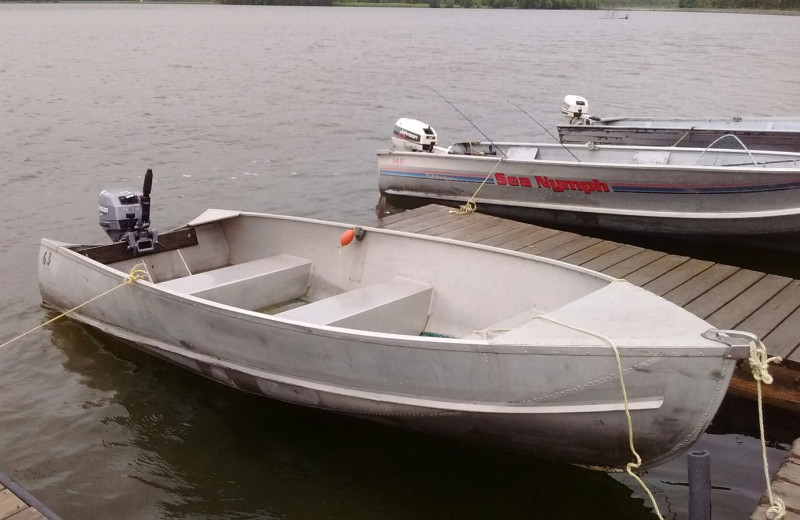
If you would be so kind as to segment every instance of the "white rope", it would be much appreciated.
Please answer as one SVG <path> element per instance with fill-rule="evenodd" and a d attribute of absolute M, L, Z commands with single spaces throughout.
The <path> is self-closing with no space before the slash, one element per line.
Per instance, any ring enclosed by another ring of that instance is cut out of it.
<path fill-rule="evenodd" d="M 781 498 L 773 495 L 771 487 L 765 440 L 761 383 L 772 384 L 773 378 L 768 371 L 768 364 L 782 361 L 781 357 L 768 357 L 765 346 L 760 340 L 750 341 L 750 354 L 749 363 L 752 374 L 756 382 L 757 390 L 759 423 L 762 460 L 766 484 L 766 490 L 770 505 L 766 513 L 766 518 L 770 520 L 779 520 L 784 518 L 786 511 L 784 502 Z"/>
<path fill-rule="evenodd" d="M 635 479 L 642 489 L 646 492 L 659 519 L 664 520 L 653 494 L 639 476 L 634 473 L 632 469 L 638 469 L 641 465 L 642 461 L 640 456 L 634 447 L 633 427 L 630 413 L 628 397 L 624 380 L 622 363 L 618 348 L 610 338 L 601 334 L 579 327 L 565 323 L 551 317 L 543 315 L 538 315 L 533 318 L 540 318 L 582 333 L 593 336 L 607 343 L 612 349 L 616 359 L 619 379 L 624 401 L 624 409 L 628 426 L 629 447 L 635 458 L 635 462 L 629 462 L 626 466 L 626 472 Z"/>
<path fill-rule="evenodd" d="M 190 275 L 191 277 L 192 273 L 190 269 L 189 269 L 188 265 L 183 256 L 180 250 L 181 249 L 178 249 L 176 250 L 179 256 L 182 261 L 185 268 L 189 276 Z"/>
<path fill-rule="evenodd" d="M 476 209 L 476 204 L 474 200 L 480 190 L 496 170 L 500 163 L 501 163 L 505 157 L 501 156 L 476 190 L 466 203 L 456 210 L 450 210 L 449 213 L 461 215 L 473 213 Z"/>
<path fill-rule="evenodd" d="M 147 272 L 145 263 L 136 263 L 131 269 L 129 275 L 118 285 L 78 305 L 39 325 L 1 344 L 0 345 L 0 350 L 25 336 L 35 331 L 68 315 L 78 309 L 126 285 L 131 284 L 147 276 L 150 281 L 149 272 Z M 145 272 L 138 268 L 144 266 Z"/>

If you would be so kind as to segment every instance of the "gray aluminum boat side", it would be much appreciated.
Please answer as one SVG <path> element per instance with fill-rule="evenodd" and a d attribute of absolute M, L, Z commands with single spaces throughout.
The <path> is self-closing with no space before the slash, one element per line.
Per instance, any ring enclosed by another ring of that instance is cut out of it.
<path fill-rule="evenodd" d="M 620 352 L 639 451 L 648 467 L 665 461 L 684 451 L 708 425 L 725 393 L 736 359 L 746 354 L 746 342 L 726 336 L 724 341 L 702 337 L 711 328 L 706 322 L 652 294 L 623 281 L 563 263 L 492 248 L 366 227 L 366 236 L 339 251 L 339 235 L 350 226 L 303 219 L 246 213 L 213 211 L 193 222 L 198 244 L 105 265 L 80 254 L 81 248 L 43 238 L 39 255 L 40 288 L 44 302 L 60 310 L 70 309 L 120 284 L 137 261 L 144 260 L 152 280 L 126 284 L 69 315 L 73 318 L 130 342 L 144 350 L 221 383 L 267 397 L 503 447 L 574 464 L 621 467 L 631 459 L 614 352 L 602 337 L 612 338 Z M 327 325 L 333 303 L 344 320 L 370 316 L 361 329 Z M 302 321 L 274 300 L 298 296 L 307 307 Z M 384 332 L 399 326 L 411 327 L 422 314 L 422 329 L 413 334 Z M 589 334 L 543 319 L 539 315 L 593 331 Z M 383 286 L 388 294 L 368 291 Z"/>
<path fill-rule="evenodd" d="M 735 150 L 616 146 L 595 146 L 512 143 L 459 143 L 450 148 L 448 153 L 436 153 L 387 150 L 378 152 L 380 192 L 390 198 L 414 198 L 462 203 L 471 198 L 485 210 L 502 216 L 545 225 L 566 225 L 615 231 L 700 238 L 766 237 L 800 232 L 800 154 Z M 507 156 L 497 152 L 498 146 Z"/>

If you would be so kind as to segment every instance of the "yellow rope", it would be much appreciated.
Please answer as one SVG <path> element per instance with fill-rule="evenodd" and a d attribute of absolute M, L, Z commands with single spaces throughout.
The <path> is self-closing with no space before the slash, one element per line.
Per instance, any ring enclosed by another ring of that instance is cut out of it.
<path fill-rule="evenodd" d="M 505 156 L 501 156 L 476 190 L 466 203 L 456 210 L 450 210 L 449 213 L 454 214 L 463 215 L 473 213 L 476 209 L 476 204 L 474 200 L 480 190 L 494 173 L 499 165 L 503 160 Z"/>
<path fill-rule="evenodd" d="M 30 330 L 11 339 L 0 345 L 0 349 L 5 347 L 27 335 L 51 323 L 100 298 L 125 285 L 127 285 L 146 277 L 150 280 L 149 273 L 145 270 L 136 268 L 145 264 L 138 263 L 132 267 L 128 277 L 120 284 L 88 300 L 35 327 Z"/>
<path fill-rule="evenodd" d="M 760 340 L 750 341 L 750 354 L 749 363 L 752 374 L 756 382 L 762 459 L 766 484 L 767 494 L 770 504 L 765 516 L 770 520 L 779 520 L 784 518 L 786 512 L 783 500 L 772 493 L 766 450 L 763 415 L 762 391 L 761 386 L 762 381 L 766 384 L 772 384 L 773 378 L 768 371 L 768 364 L 782 361 L 781 357 L 768 357 L 765 346 Z"/>
<path fill-rule="evenodd" d="M 187 272 L 191 277 L 192 273 L 180 250 L 181 249 L 176 250 Z M 149 270 L 148 273 L 149 275 Z"/>
<path fill-rule="evenodd" d="M 543 315 L 539 315 L 534 317 L 543 319 L 551 322 L 598 338 L 610 345 L 615 355 L 618 370 L 618 374 L 624 401 L 624 409 L 628 426 L 628 436 L 630 449 L 635 458 L 635 462 L 629 462 L 626 466 L 626 472 L 635 479 L 642 489 L 646 492 L 659 519 L 664 520 L 653 494 L 639 476 L 634 473 L 633 470 L 639 468 L 642 462 L 641 458 L 634 446 L 634 438 L 632 422 L 630 413 L 628 397 L 623 375 L 623 369 L 618 348 L 610 338 L 601 334 L 585 329 L 565 323 L 551 317 Z"/>

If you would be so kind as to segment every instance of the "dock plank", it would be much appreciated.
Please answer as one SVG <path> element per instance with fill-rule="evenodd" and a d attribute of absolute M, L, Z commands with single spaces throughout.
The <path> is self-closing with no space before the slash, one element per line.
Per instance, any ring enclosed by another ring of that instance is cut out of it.
<path fill-rule="evenodd" d="M 419 215 L 400 222 L 392 223 L 386 226 L 389 229 L 396 229 L 413 233 L 421 233 L 445 223 L 458 220 L 458 215 L 449 214 L 445 212 L 434 215 L 426 214 Z"/>
<path fill-rule="evenodd" d="M 689 260 L 672 270 L 650 281 L 643 285 L 644 288 L 660 296 L 678 287 L 707 269 L 713 265 L 713 262 L 694 259 Z"/>
<path fill-rule="evenodd" d="M 746 269 L 740 269 L 735 273 L 692 301 L 686 304 L 684 308 L 699 317 L 705 319 L 709 318 L 712 314 L 734 299 L 765 276 L 766 274 Z M 713 325 L 718 326 L 712 321 L 708 321 Z"/>
<path fill-rule="evenodd" d="M 472 232 L 461 237 L 460 240 L 476 243 L 480 243 L 493 237 L 521 227 L 520 223 L 513 221 L 502 219 L 502 222 L 482 230 Z"/>
<path fill-rule="evenodd" d="M 26 508 L 8 518 L 7 520 L 48 520 L 48 518 L 37 510 L 31 507 Z"/>
<path fill-rule="evenodd" d="M 783 365 L 771 364 L 768 371 L 773 378 L 773 383 L 769 385 L 762 385 L 762 399 L 764 404 L 798 412 L 800 408 L 800 392 L 798 394 L 797 371 Z M 751 371 L 741 366 L 736 366 L 728 390 L 730 394 L 752 399 L 756 396 L 755 383 Z"/>
<path fill-rule="evenodd" d="M 0 493 L 0 520 L 4 520 L 9 518 L 13 515 L 29 507 L 28 505 L 19 498 L 10 490 L 4 487 Z"/>
<path fill-rule="evenodd" d="M 546 252 L 578 239 L 581 236 L 571 233 L 565 232 L 561 232 L 542 240 L 540 240 L 523 247 L 518 248 L 517 250 L 536 255 L 541 255 Z"/>
<path fill-rule="evenodd" d="M 642 286 L 657 278 L 658 278 L 687 262 L 689 258 L 685 256 L 671 255 L 666 255 L 651 263 L 625 276 L 626 280 L 638 286 Z"/>
<path fill-rule="evenodd" d="M 541 254 L 541 256 L 548 258 L 559 260 L 565 257 L 579 252 L 602 241 L 600 239 L 589 237 L 579 237 L 566 243 L 546 251 Z"/>
<path fill-rule="evenodd" d="M 700 273 L 685 283 L 670 291 L 662 295 L 666 299 L 680 306 L 684 306 L 740 270 L 740 268 L 721 264 L 715 264 Z"/>
<path fill-rule="evenodd" d="M 738 325 L 741 329 L 749 331 L 764 339 L 768 333 L 773 330 L 791 314 L 800 307 L 800 281 L 793 280 L 777 294 L 758 309 L 745 320 Z"/>
<path fill-rule="evenodd" d="M 501 245 L 516 239 L 520 237 L 531 233 L 533 229 L 543 229 L 545 228 L 532 227 L 522 224 L 518 226 L 500 233 L 479 241 L 478 243 L 490 246 L 498 247 L 502 247 Z"/>
<path fill-rule="evenodd" d="M 784 503 L 786 511 L 785 520 L 800 520 L 800 439 L 796 439 L 793 443 L 787 455 L 771 480 L 771 487 L 773 496 L 780 497 Z M 751 516 L 749 520 L 761 520 L 768 518 L 766 514 L 770 506 L 769 498 L 766 492 L 761 498 L 758 506 Z"/>
<path fill-rule="evenodd" d="M 420 218 L 424 215 L 428 214 L 441 213 L 444 206 L 432 204 L 411 210 L 395 213 L 378 219 L 378 223 L 380 227 L 395 227 L 401 225 L 402 222 Z"/>
<path fill-rule="evenodd" d="M 499 247 L 518 251 L 520 250 L 524 250 L 529 246 L 553 236 L 564 233 L 561 231 L 545 228 L 534 227 L 526 233 L 519 236 L 511 240 L 496 245 Z M 530 253 L 530 250 L 524 251 Z"/>
<path fill-rule="evenodd" d="M 491 217 L 480 221 L 472 223 L 468 222 L 460 228 L 454 229 L 438 235 L 443 238 L 448 238 L 460 240 L 464 240 L 464 237 L 498 225 L 504 220 L 496 217 Z"/>
<path fill-rule="evenodd" d="M 601 256 L 609 253 L 616 249 L 622 247 L 622 244 L 615 242 L 605 240 L 587 248 L 562 258 L 561 260 L 575 265 L 582 265 Z"/>
<path fill-rule="evenodd" d="M 667 253 L 651 250 L 642 250 L 634 255 L 605 269 L 602 270 L 603 273 L 617 278 L 624 278 L 630 274 L 648 265 L 665 256 Z"/>
<path fill-rule="evenodd" d="M 643 248 L 625 244 L 609 252 L 582 264 L 582 267 L 602 272 L 610 267 L 628 259 L 643 251 Z"/>
<path fill-rule="evenodd" d="M 462 229 L 470 224 L 470 219 L 463 215 L 450 214 L 450 218 L 441 222 L 436 225 L 420 231 L 420 233 L 432 236 L 441 236 L 447 233 Z"/>
<path fill-rule="evenodd" d="M 724 306 L 709 316 L 708 321 L 719 328 L 728 329 L 736 328 L 747 318 L 773 298 L 790 283 L 791 279 L 775 275 L 767 275 L 758 281 Z"/>
<path fill-rule="evenodd" d="M 796 355 L 795 350 L 800 342 L 800 315 L 800 308 L 793 312 L 774 329 L 770 332 L 762 339 L 770 355 L 777 356 L 794 361 L 800 362 Z"/>

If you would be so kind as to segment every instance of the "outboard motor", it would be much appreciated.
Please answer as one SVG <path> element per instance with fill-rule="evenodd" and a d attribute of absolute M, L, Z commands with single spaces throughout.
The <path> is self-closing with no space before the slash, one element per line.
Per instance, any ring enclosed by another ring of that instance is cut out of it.
<path fill-rule="evenodd" d="M 124 188 L 112 188 L 101 191 L 98 200 L 98 208 L 100 213 L 99 224 L 114 242 L 126 242 L 130 251 L 137 255 L 141 253 L 152 252 L 158 242 L 156 229 L 150 229 L 150 196 L 153 175 L 152 170 L 148 169 L 145 175 L 142 196 L 137 195 L 133 190 Z"/>
<path fill-rule="evenodd" d="M 569 125 L 589 125 L 592 121 L 596 119 L 588 114 L 588 103 L 586 99 L 580 96 L 574 95 L 566 95 L 562 103 L 561 112 L 567 119 Z"/>
<path fill-rule="evenodd" d="M 400 118 L 396 123 L 392 139 L 392 141 L 396 148 L 409 151 L 425 151 L 432 152 L 437 143 L 437 135 L 433 128 L 425 123 L 414 119 L 404 118 Z"/>

